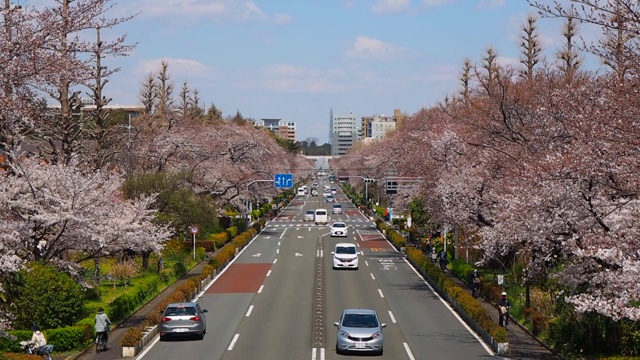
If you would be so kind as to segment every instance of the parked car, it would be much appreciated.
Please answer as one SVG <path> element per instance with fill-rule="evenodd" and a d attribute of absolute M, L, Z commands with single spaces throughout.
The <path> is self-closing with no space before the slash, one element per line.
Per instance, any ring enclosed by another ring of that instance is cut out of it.
<path fill-rule="evenodd" d="M 380 322 L 377 314 L 375 310 L 367 309 L 345 309 L 342 314 L 340 320 L 333 323 L 338 329 L 337 333 L 336 354 L 343 354 L 346 352 L 371 352 L 379 355 L 383 355 L 383 336 L 382 329 L 386 327 L 386 324 Z"/>
<path fill-rule="evenodd" d="M 334 203 L 332 207 L 332 214 L 342 214 L 342 205 L 338 203 Z"/>
<path fill-rule="evenodd" d="M 315 219 L 315 210 L 307 210 L 304 215 L 303 221 L 314 221 Z"/>
<path fill-rule="evenodd" d="M 333 257 L 333 269 L 346 268 L 357 270 L 358 268 L 358 254 L 357 249 L 355 244 L 351 243 L 337 243 L 332 253 Z"/>
<path fill-rule="evenodd" d="M 201 309 L 200 305 L 194 302 L 186 302 L 182 303 L 171 303 L 166 306 L 161 319 L 159 332 L 160 336 L 160 340 L 164 340 L 170 336 L 184 336 L 195 335 L 199 340 L 203 339 L 206 332 L 206 309 Z"/>

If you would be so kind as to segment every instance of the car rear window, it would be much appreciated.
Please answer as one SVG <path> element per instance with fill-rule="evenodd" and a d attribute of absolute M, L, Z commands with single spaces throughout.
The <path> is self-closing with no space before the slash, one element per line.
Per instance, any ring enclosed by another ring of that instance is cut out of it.
<path fill-rule="evenodd" d="M 168 307 L 165 312 L 165 316 L 184 316 L 195 315 L 197 310 L 193 307 Z"/>
<path fill-rule="evenodd" d="M 338 246 L 335 251 L 336 254 L 356 254 L 356 248 L 351 246 L 346 247 L 342 246 Z"/>
<path fill-rule="evenodd" d="M 314 213 L 317 215 L 327 215 L 327 212 L 324 210 L 318 210 Z"/>
<path fill-rule="evenodd" d="M 307 215 L 311 214 L 312 216 L 315 212 L 312 210 L 310 210 L 306 212 Z"/>
<path fill-rule="evenodd" d="M 336 204 L 332 206 L 335 208 L 341 208 L 341 204 Z"/>

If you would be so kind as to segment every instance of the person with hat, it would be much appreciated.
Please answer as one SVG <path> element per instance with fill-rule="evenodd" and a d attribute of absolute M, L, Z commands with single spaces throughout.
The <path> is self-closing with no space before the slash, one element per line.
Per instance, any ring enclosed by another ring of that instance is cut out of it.
<path fill-rule="evenodd" d="M 40 330 L 39 326 L 35 323 L 32 327 L 33 334 L 31 340 L 27 343 L 35 345 L 34 346 L 34 350 L 33 348 L 34 353 L 40 355 L 40 349 L 46 345 L 47 343 L 46 339 L 44 335 Z"/>
<path fill-rule="evenodd" d="M 507 328 L 509 316 L 508 314 L 511 306 L 509 299 L 507 298 L 507 294 L 506 292 L 502 292 L 500 298 L 498 302 L 499 320 L 499 325 L 505 327 L 505 329 Z"/>

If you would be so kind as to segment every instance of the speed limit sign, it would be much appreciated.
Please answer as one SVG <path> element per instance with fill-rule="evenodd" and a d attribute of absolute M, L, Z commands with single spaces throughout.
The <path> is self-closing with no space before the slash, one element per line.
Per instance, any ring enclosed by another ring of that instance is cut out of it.
<path fill-rule="evenodd" d="M 193 225 L 188 229 L 190 229 L 190 233 L 195 235 L 196 234 L 199 232 L 199 228 L 197 226 Z"/>

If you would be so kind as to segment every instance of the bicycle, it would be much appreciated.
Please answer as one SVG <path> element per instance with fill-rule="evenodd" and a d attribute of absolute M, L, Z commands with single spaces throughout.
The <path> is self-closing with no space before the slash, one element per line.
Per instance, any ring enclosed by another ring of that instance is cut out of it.
<path fill-rule="evenodd" d="M 96 335 L 96 353 L 109 350 L 108 345 L 108 337 L 106 332 L 98 332 Z"/>
<path fill-rule="evenodd" d="M 507 329 L 508 323 L 508 315 L 509 307 L 501 306 L 499 306 L 499 326 L 503 327 L 506 329 Z"/>

